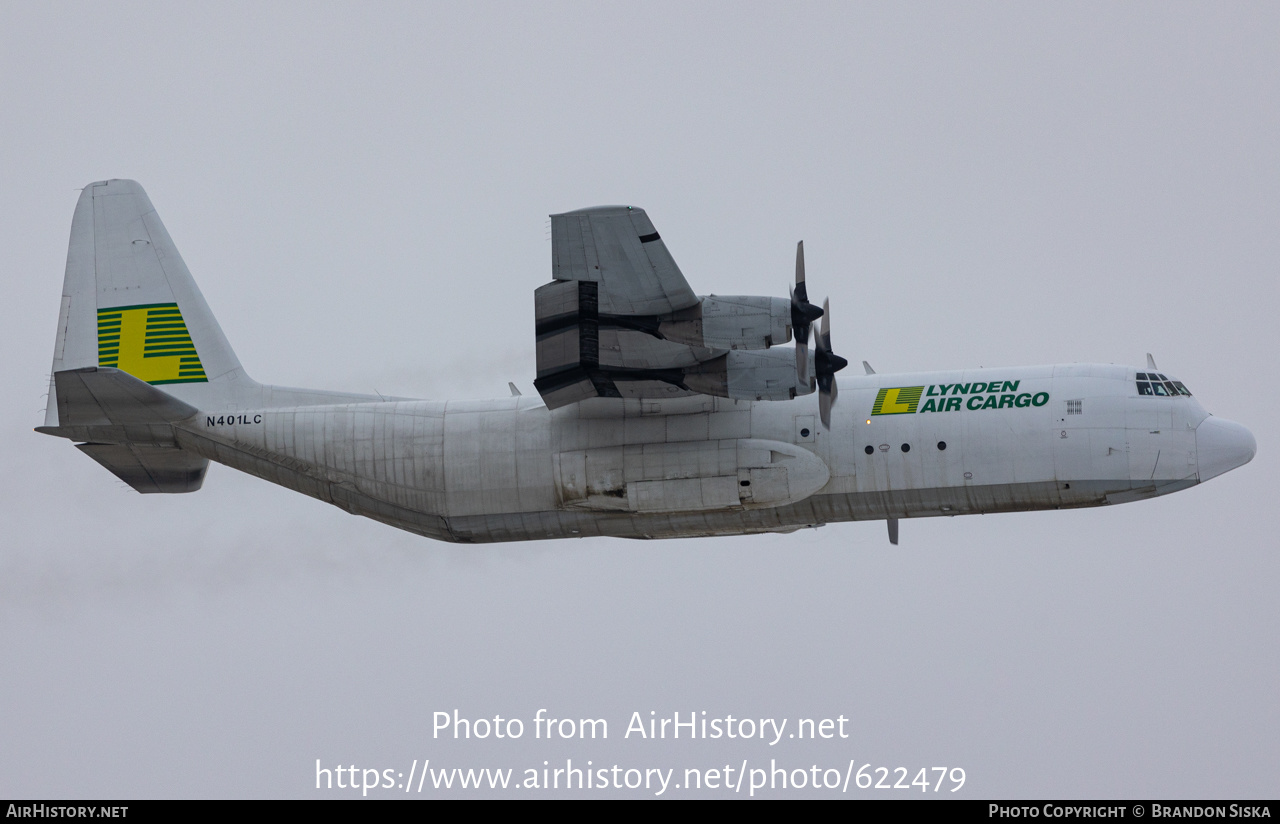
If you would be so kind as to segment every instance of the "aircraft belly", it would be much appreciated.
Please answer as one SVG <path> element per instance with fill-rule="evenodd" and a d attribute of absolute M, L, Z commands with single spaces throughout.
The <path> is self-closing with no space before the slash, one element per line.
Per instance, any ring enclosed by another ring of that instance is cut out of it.
<path fill-rule="evenodd" d="M 791 505 L 768 508 L 643 514 L 570 509 L 448 518 L 448 527 L 454 540 L 476 543 L 578 537 L 671 538 L 784 532 L 831 523 L 901 517 L 926 517 L 1098 506 L 1116 502 L 1117 489 L 1131 490 L 1135 498 L 1166 494 L 1187 487 L 1187 481 L 1161 483 L 1151 490 L 1138 483 L 1109 480 L 1087 480 L 1071 484 L 1078 493 L 1069 503 L 1058 500 L 1056 482 L 937 488 L 856 494 L 817 494 Z"/>

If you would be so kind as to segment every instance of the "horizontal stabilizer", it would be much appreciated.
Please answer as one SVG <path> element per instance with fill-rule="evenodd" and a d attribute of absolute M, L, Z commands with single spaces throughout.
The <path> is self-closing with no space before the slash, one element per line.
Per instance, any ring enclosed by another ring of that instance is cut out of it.
<path fill-rule="evenodd" d="M 54 380 L 60 425 L 37 427 L 38 432 L 87 442 L 76 446 L 140 493 L 179 493 L 196 491 L 201 487 L 208 465 L 207 459 L 178 448 L 174 440 L 172 424 L 197 414 L 196 408 L 118 369 L 101 366 L 55 372 Z"/>
<path fill-rule="evenodd" d="M 175 447 L 131 444 L 110 444 L 86 443 L 76 446 L 140 493 L 178 493 L 193 492 L 201 488 L 209 460 Z"/>
<path fill-rule="evenodd" d="M 188 418 L 197 413 L 196 408 L 118 369 L 103 367 L 89 367 L 58 372 L 54 375 L 60 426 L 167 424 Z"/>

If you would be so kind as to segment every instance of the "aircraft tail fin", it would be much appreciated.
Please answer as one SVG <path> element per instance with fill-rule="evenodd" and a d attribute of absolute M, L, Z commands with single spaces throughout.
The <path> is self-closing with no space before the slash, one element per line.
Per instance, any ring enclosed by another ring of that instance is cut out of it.
<path fill-rule="evenodd" d="M 200 489 L 209 461 L 179 446 L 177 429 L 200 411 L 367 402 L 381 397 L 261 385 L 248 378 L 143 188 L 132 180 L 109 180 L 89 184 L 82 192 L 73 217 L 44 426 L 36 428 L 41 433 L 72 439 L 81 450 L 140 492 L 188 492 Z"/>
<path fill-rule="evenodd" d="M 93 367 L 117 369 L 150 386 L 164 385 L 166 395 L 200 408 L 226 395 L 233 384 L 251 384 L 142 186 L 130 179 L 93 182 L 83 189 L 73 217 L 52 372 L 61 373 Z M 52 376 L 45 426 L 60 426 L 60 382 Z"/>

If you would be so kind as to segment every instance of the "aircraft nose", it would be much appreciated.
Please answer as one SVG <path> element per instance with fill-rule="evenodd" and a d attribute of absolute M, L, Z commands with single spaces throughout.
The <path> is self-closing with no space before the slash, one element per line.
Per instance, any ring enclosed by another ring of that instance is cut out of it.
<path fill-rule="evenodd" d="M 1256 441 L 1252 433 L 1244 426 L 1221 418 L 1210 416 L 1200 423 L 1196 430 L 1197 456 L 1200 482 L 1204 481 L 1248 463 L 1256 453 Z"/>

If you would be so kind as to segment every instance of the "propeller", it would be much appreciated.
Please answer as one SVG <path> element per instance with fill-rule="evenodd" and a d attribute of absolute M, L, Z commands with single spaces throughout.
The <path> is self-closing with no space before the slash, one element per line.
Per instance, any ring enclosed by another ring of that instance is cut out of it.
<path fill-rule="evenodd" d="M 808 301 L 805 280 L 803 241 L 797 244 L 795 286 L 790 292 L 792 326 L 796 341 L 796 361 L 798 381 L 802 385 L 808 383 L 808 341 L 810 328 L 813 322 L 823 316 L 824 311 L 814 306 Z"/>
<path fill-rule="evenodd" d="M 829 325 L 829 301 L 824 300 L 821 319 L 821 329 L 819 334 L 815 336 L 815 364 L 816 380 L 819 396 L 820 418 L 825 428 L 830 429 L 831 409 L 839 395 L 834 375 L 848 365 L 848 361 L 832 352 Z"/>

